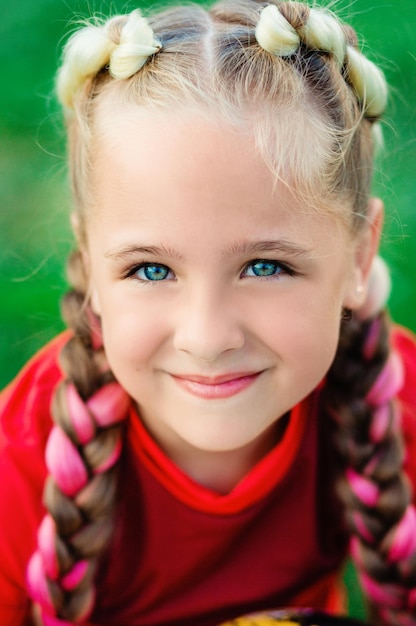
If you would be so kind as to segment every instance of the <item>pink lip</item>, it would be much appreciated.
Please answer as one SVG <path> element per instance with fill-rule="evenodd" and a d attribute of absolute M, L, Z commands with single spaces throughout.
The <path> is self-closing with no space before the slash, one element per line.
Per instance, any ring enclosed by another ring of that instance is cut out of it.
<path fill-rule="evenodd" d="M 194 375 L 182 375 L 180 376 L 172 375 L 172 377 L 179 385 L 183 389 L 195 396 L 205 399 L 222 399 L 234 396 L 249 387 L 259 376 L 261 372 L 253 373 L 231 373 L 220 376 L 210 377 L 206 377 Z"/>

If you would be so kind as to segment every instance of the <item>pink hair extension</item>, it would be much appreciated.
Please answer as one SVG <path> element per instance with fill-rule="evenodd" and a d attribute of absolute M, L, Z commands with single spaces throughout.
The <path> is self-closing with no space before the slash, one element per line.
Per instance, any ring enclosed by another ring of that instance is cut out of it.
<path fill-rule="evenodd" d="M 372 442 L 377 443 L 381 442 L 385 437 L 389 430 L 395 430 L 397 431 L 400 425 L 400 420 L 401 416 L 396 404 L 394 404 L 390 408 L 388 404 L 384 404 L 373 411 L 371 424 L 370 427 L 370 437 Z"/>
<path fill-rule="evenodd" d="M 28 565 L 26 574 L 27 578 L 27 585 L 34 601 L 38 603 L 42 608 L 50 613 L 54 612 L 55 609 L 50 594 L 42 555 L 39 550 L 32 555 Z"/>
<path fill-rule="evenodd" d="M 385 613 L 386 624 L 396 624 L 402 626 L 409 624 L 415 625 L 416 621 L 408 621 L 416 618 L 409 618 L 408 610 L 414 612 L 416 609 L 416 588 L 409 589 L 404 586 L 396 585 L 384 585 L 375 581 L 367 574 L 362 571 L 364 565 L 361 556 L 361 544 L 358 537 L 352 537 L 350 544 L 350 551 L 359 569 L 361 581 L 364 589 L 372 600 L 376 603 L 380 603 L 384 608 L 380 611 Z M 414 547 L 410 547 L 408 555 L 404 550 L 398 557 L 398 559 L 414 554 Z M 415 532 L 411 527 L 409 540 L 414 542 Z M 389 609 L 399 609 L 399 612 L 392 613 Z M 416 513 L 413 511 L 413 517 L 416 517 Z"/>
<path fill-rule="evenodd" d="M 348 468 L 345 473 L 346 477 L 350 484 L 353 492 L 366 506 L 373 507 L 377 504 L 380 493 L 378 486 L 368 479 L 358 474 L 352 468 Z"/>
<path fill-rule="evenodd" d="M 416 618 L 409 616 L 409 609 L 413 612 L 416 608 L 416 589 L 408 589 L 404 586 L 388 584 L 381 584 L 375 581 L 367 574 L 362 570 L 363 564 L 361 557 L 360 542 L 357 537 L 352 537 L 350 545 L 351 553 L 355 561 L 359 568 L 359 577 L 364 590 L 375 604 L 381 605 L 380 614 L 387 624 L 391 624 L 397 626 L 416 626 Z"/>
<path fill-rule="evenodd" d="M 44 624 L 51 623 L 62 626 L 73 626 L 73 624 L 62 620 L 47 622 L 46 616 L 52 619 L 56 619 L 55 614 L 55 608 L 49 590 L 47 569 L 45 565 L 45 556 L 41 551 L 41 546 L 32 556 L 29 562 L 27 570 L 27 585 L 33 600 L 39 604 L 42 610 Z M 63 590 L 68 591 L 73 589 L 80 584 L 88 572 L 89 566 L 88 562 L 81 561 L 76 563 L 70 571 L 60 579 L 60 585 Z M 89 616 L 94 604 L 94 594 L 91 594 L 91 598 L 82 617 L 78 621 L 81 622 Z"/>
<path fill-rule="evenodd" d="M 45 515 L 38 531 L 38 542 L 39 550 L 42 556 L 43 566 L 48 577 L 52 580 L 56 580 L 59 576 L 59 566 L 57 558 L 55 545 L 56 533 L 56 527 L 55 522 L 50 515 Z"/>
<path fill-rule="evenodd" d="M 66 398 L 68 410 L 71 417 L 71 422 L 80 443 L 84 445 L 90 441 L 95 436 L 95 426 L 92 417 L 85 404 L 80 397 L 74 385 L 71 383 L 66 385 Z"/>
<path fill-rule="evenodd" d="M 375 581 L 365 572 L 361 571 L 359 574 L 360 580 L 363 588 L 372 601 L 379 605 L 393 609 L 402 609 L 406 604 L 406 589 L 399 585 L 387 584 L 383 585 Z"/>
<path fill-rule="evenodd" d="M 121 436 L 119 435 L 114 445 L 113 450 L 109 456 L 98 466 L 94 468 L 94 474 L 99 474 L 104 472 L 114 465 L 119 458 L 122 450 L 122 445 Z"/>
<path fill-rule="evenodd" d="M 409 558 L 416 553 L 416 512 L 413 505 L 409 505 L 404 515 L 392 531 L 393 535 L 390 548 L 387 556 L 390 562 L 396 562 L 402 559 Z M 387 538 L 391 538 L 390 532 Z"/>
<path fill-rule="evenodd" d="M 55 609 L 49 591 L 47 579 L 41 552 L 37 551 L 30 559 L 27 571 L 27 584 L 33 599 L 41 606 L 42 612 L 42 618 L 44 625 L 49 624 L 56 624 L 56 626 L 73 626 L 72 623 L 56 618 L 55 613 Z M 66 590 L 70 590 L 76 587 L 83 579 L 88 571 L 88 563 L 83 561 L 76 564 L 68 574 L 61 579 L 61 586 Z M 94 596 L 93 593 L 91 599 L 80 621 L 86 619 L 92 610 L 94 602 Z"/>
<path fill-rule="evenodd" d="M 47 468 L 64 495 L 73 496 L 88 483 L 88 473 L 84 463 L 80 456 L 79 452 L 65 433 L 59 426 L 54 426 L 49 436 L 45 455 Z"/>
<path fill-rule="evenodd" d="M 363 354 L 365 359 L 369 361 L 374 355 L 377 346 L 380 330 L 382 324 L 381 319 L 378 317 L 371 322 L 369 329 L 363 348 Z"/>
<path fill-rule="evenodd" d="M 416 588 L 412 588 L 416 547 L 416 509 L 411 503 L 394 526 L 390 528 L 379 544 L 379 538 L 374 536 L 369 528 L 365 513 L 354 507 L 349 512 L 349 518 L 353 526 L 355 535 L 351 539 L 350 550 L 357 567 L 363 590 L 377 609 L 382 623 L 391 626 L 416 626 Z M 368 429 L 369 443 L 373 443 L 373 448 L 364 465 L 359 460 L 359 469 L 355 468 L 354 462 L 344 473 L 352 492 L 366 509 L 374 509 L 378 507 L 383 488 L 377 481 L 373 481 L 372 477 L 384 459 L 385 450 L 384 443 L 392 438 L 399 436 L 401 416 L 400 405 L 395 399 L 404 382 L 404 367 L 399 355 L 392 349 L 385 363 L 365 398 L 371 413 Z M 362 349 L 364 360 L 370 362 L 378 357 L 379 344 L 383 345 L 385 341 L 383 326 L 383 317 L 379 316 L 368 324 Z M 378 552 L 381 566 L 386 568 L 386 582 L 382 582 L 382 575 L 373 576 L 371 560 L 369 570 L 367 550 Z M 354 449 L 355 441 L 353 437 L 348 447 L 350 459 L 355 459 Z M 397 577 L 388 583 L 389 571 L 397 573 Z"/>
<path fill-rule="evenodd" d="M 375 406 L 383 405 L 396 395 L 403 385 L 404 377 L 404 370 L 401 358 L 396 352 L 391 352 L 391 353 L 384 367 L 367 395 L 366 399 L 370 405 Z"/>
<path fill-rule="evenodd" d="M 61 580 L 62 587 L 66 590 L 71 590 L 81 583 L 88 571 L 89 567 L 88 561 L 84 560 L 76 563 L 69 573 L 64 576 Z"/>
<path fill-rule="evenodd" d="M 96 431 L 96 425 L 103 427 L 107 427 L 118 422 L 123 420 L 130 404 L 130 399 L 118 383 L 113 382 L 106 385 L 100 389 L 85 403 L 80 397 L 74 385 L 70 384 L 66 384 L 66 395 L 68 410 L 71 417 L 71 422 L 78 438 L 80 443 L 84 445 L 90 441 L 94 436 Z"/>
<path fill-rule="evenodd" d="M 377 467 L 382 457 L 382 452 L 380 451 L 374 454 L 370 459 L 366 466 L 364 467 L 363 474 L 369 477 L 371 477 L 373 473 Z"/>
<path fill-rule="evenodd" d="M 95 420 L 98 425 L 104 428 L 122 421 L 125 417 L 129 406 L 131 402 L 130 398 L 118 383 L 114 382 L 106 385 L 99 389 L 87 402 L 87 406 L 93 415 Z"/>
<path fill-rule="evenodd" d="M 32 599 L 40 605 L 44 626 L 74 626 L 69 622 L 58 619 L 49 588 L 50 583 L 57 585 L 64 593 L 76 589 L 89 574 L 90 565 L 88 560 L 76 561 L 70 570 L 62 574 L 59 570 L 59 563 L 56 550 L 57 534 L 56 523 L 50 514 L 46 514 L 40 525 L 38 533 L 38 547 L 29 562 L 27 570 L 27 583 Z M 121 434 L 117 437 L 111 450 L 99 466 L 88 469 L 82 455 L 82 448 L 78 448 L 60 426 L 55 425 L 50 432 L 45 451 L 46 465 L 51 476 L 63 494 L 77 501 L 77 494 L 84 498 L 89 486 L 93 488 L 94 480 L 91 476 L 100 474 L 114 466 L 120 456 L 122 448 Z M 66 396 L 68 415 L 76 437 L 83 446 L 94 439 L 97 429 L 110 427 L 126 418 L 131 400 L 118 383 L 113 382 L 101 388 L 84 404 L 73 384 L 66 384 L 65 392 Z M 83 614 L 75 623 L 82 623 L 92 611 L 95 599 L 92 591 Z"/>
<path fill-rule="evenodd" d="M 356 530 L 362 538 L 370 544 L 374 543 L 375 539 L 373 535 L 370 532 L 365 523 L 361 513 L 357 511 L 352 512 L 352 517 L 354 524 Z M 356 537 L 352 537 L 351 541 L 356 540 L 358 541 Z M 353 553 L 354 560 L 357 553 Z"/>

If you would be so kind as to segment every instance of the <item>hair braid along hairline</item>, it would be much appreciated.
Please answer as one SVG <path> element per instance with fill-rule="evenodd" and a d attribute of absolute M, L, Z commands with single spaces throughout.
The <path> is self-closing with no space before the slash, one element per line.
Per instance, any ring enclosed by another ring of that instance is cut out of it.
<path fill-rule="evenodd" d="M 363 106 L 365 116 L 369 118 L 377 118 L 381 116 L 385 109 L 387 101 L 387 87 L 384 75 L 378 67 L 347 42 L 341 26 L 335 17 L 324 9 L 310 8 L 306 21 L 295 28 L 286 17 L 284 9 L 286 2 L 277 6 L 271 3 L 262 9 L 255 31 L 257 41 L 262 48 L 268 52 L 277 56 L 290 56 L 296 53 L 301 43 L 311 49 L 332 54 L 336 60 L 339 70 L 345 65 L 347 78 Z"/>
<path fill-rule="evenodd" d="M 261 10 L 259 19 L 255 30 L 256 40 L 263 49 L 278 56 L 290 56 L 295 53 L 301 43 L 312 49 L 329 53 L 333 55 L 340 70 L 345 63 L 347 78 L 363 105 L 365 115 L 370 118 L 379 118 L 386 107 L 387 97 L 387 88 L 384 76 L 378 67 L 347 42 L 341 26 L 335 17 L 326 10 L 306 7 L 308 14 L 303 24 L 292 25 L 284 15 L 284 6 L 290 3 L 283 3 L 278 7 L 272 3 Z M 130 77 L 142 68 L 148 58 L 161 50 L 162 45 L 156 38 L 147 20 L 141 14 L 137 8 L 129 14 L 120 32 L 118 41 L 112 37 L 113 24 L 121 18 L 115 17 L 103 26 L 88 26 L 80 31 L 69 41 L 64 54 L 67 60 L 58 76 L 58 93 L 62 102 L 68 107 L 72 107 L 74 93 L 87 78 L 96 74 L 107 65 L 110 73 L 115 79 L 125 79 Z"/>

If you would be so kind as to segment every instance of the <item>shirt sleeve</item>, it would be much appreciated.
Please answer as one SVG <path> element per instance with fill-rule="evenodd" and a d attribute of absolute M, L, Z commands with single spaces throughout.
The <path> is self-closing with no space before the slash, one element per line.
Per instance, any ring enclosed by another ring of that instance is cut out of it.
<path fill-rule="evenodd" d="M 401 406 L 402 414 L 401 418 L 405 445 L 405 470 L 413 486 L 413 500 L 416 506 L 416 337 L 409 331 L 400 327 L 395 327 L 393 334 L 393 344 L 401 356 L 404 366 L 404 371 L 405 375 L 403 388 L 399 394 L 399 399 Z"/>
<path fill-rule="evenodd" d="M 0 395 L 0 625 L 5 626 L 32 626 L 31 606 L 26 587 L 26 567 L 29 559 L 35 548 L 37 530 L 44 513 L 42 501 L 43 485 L 47 474 L 44 459 L 44 449 L 51 426 L 50 403 L 54 388 L 62 376 L 57 360 L 60 348 L 64 341 L 63 335 L 58 337 L 31 360 L 20 374 Z"/>

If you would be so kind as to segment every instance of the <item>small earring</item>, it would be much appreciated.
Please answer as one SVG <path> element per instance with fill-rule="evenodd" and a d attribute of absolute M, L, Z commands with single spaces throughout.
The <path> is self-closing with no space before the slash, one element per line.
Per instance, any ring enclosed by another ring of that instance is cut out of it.
<path fill-rule="evenodd" d="M 348 322 L 352 320 L 352 318 L 353 314 L 351 309 L 344 307 L 342 310 L 341 320 L 344 321 Z"/>
<path fill-rule="evenodd" d="M 361 284 L 360 284 L 356 286 L 355 292 L 357 296 L 362 296 L 364 294 L 365 290 L 364 286 Z"/>

